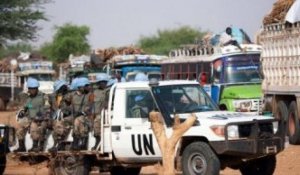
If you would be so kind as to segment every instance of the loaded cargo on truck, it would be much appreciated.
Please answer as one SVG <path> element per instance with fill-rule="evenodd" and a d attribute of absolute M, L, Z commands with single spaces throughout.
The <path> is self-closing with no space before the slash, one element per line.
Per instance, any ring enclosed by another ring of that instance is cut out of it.
<path fill-rule="evenodd" d="M 272 11 L 264 18 L 262 31 L 257 38 L 262 46 L 261 62 L 263 75 L 262 88 L 264 95 L 264 111 L 272 112 L 275 117 L 281 120 L 281 125 L 285 125 L 290 144 L 300 144 L 300 66 L 300 0 L 280 0 L 275 3 Z"/>

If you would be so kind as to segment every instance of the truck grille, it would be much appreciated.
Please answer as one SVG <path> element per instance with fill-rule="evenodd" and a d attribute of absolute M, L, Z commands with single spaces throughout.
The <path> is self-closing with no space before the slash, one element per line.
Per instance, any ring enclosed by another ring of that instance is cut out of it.
<path fill-rule="evenodd" d="M 257 130 L 255 125 L 256 125 L 255 123 L 247 124 L 243 124 L 238 126 L 239 132 L 239 134 L 240 138 L 247 137 L 251 138 L 252 137 L 258 136 L 260 138 L 268 138 L 273 136 L 274 135 L 273 130 L 273 124 L 268 122 L 269 123 L 259 123 L 258 126 L 259 129 Z"/>
<path fill-rule="evenodd" d="M 256 100 L 252 100 L 252 104 L 251 111 L 259 111 L 262 104 L 262 100 L 258 99 L 254 99 Z"/>

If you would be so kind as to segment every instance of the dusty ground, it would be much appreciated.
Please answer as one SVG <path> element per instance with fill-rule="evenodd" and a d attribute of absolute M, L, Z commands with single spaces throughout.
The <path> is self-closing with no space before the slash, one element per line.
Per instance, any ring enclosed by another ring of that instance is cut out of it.
<path fill-rule="evenodd" d="M 278 154 L 277 159 L 277 166 L 276 170 L 274 174 L 277 175 L 300 175 L 300 144 L 299 146 L 295 146 L 289 145 L 284 151 Z M 7 175 L 43 175 L 48 174 L 48 170 L 46 166 L 46 164 L 42 164 L 31 166 L 28 164 L 12 160 L 10 157 L 8 161 L 7 168 L 4 174 Z M 0 123 L 15 125 L 15 123 L 14 112 L 1 112 L 0 115 Z M 149 167 L 144 167 L 142 170 L 142 175 L 154 175 L 156 174 L 155 167 L 151 166 Z M 239 171 L 228 169 L 226 169 L 219 174 L 223 175 L 240 175 Z M 90 174 L 97 174 L 95 171 Z"/>

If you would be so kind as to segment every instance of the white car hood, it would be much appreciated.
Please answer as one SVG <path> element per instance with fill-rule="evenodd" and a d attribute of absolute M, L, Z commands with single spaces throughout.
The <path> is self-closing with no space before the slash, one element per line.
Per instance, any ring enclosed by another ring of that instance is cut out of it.
<path fill-rule="evenodd" d="M 256 120 L 260 120 L 273 119 L 273 117 L 269 116 L 257 115 L 244 113 L 240 112 L 220 111 L 211 111 L 207 112 L 203 112 L 195 113 L 196 117 L 197 115 L 197 120 L 201 123 L 203 122 L 218 125 L 224 125 L 228 123 L 237 122 L 244 122 Z M 179 114 L 180 118 L 187 118 L 191 115 L 189 114 Z"/>

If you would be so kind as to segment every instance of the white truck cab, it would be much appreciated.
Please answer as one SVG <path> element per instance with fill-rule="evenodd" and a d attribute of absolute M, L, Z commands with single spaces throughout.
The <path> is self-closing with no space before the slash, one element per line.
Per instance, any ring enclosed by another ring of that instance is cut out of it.
<path fill-rule="evenodd" d="M 197 119 L 193 126 L 184 134 L 177 146 L 177 152 L 175 161 L 177 166 L 176 168 L 184 174 L 193 175 L 219 174 L 220 169 L 228 167 L 239 169 L 243 175 L 254 174 L 272 174 L 276 166 L 276 154 L 284 149 L 284 141 L 276 120 L 271 117 L 245 114 L 236 112 L 219 111 L 217 107 L 201 87 L 196 81 L 156 81 L 152 82 L 132 82 L 116 83 L 110 90 L 108 109 L 102 112 L 101 119 L 101 141 L 97 151 L 90 150 L 95 141 L 92 132 L 90 133 L 88 150 L 77 152 L 67 150 L 63 151 L 58 151 L 56 157 L 46 151 L 41 153 L 13 153 L 22 156 L 43 156 L 56 162 L 54 169 L 60 168 L 59 173 L 66 170 L 71 162 L 63 163 L 59 161 L 77 160 L 74 162 L 83 161 L 81 165 L 76 164 L 71 172 L 85 174 L 86 167 L 95 166 L 99 167 L 99 171 L 110 171 L 111 175 L 129 174 L 134 175 L 139 173 L 142 166 L 155 164 L 161 160 L 161 153 L 154 134 L 151 128 L 151 123 L 149 120 L 149 111 L 156 111 L 162 114 L 164 120 L 167 135 L 171 135 L 172 131 L 173 118 L 176 113 L 182 122 L 192 113 L 196 115 Z M 51 147 L 52 141 L 49 139 L 47 143 L 47 148 Z M 65 141 L 71 143 L 72 138 L 69 138 Z M 31 142 L 28 136 L 26 142 Z"/>

